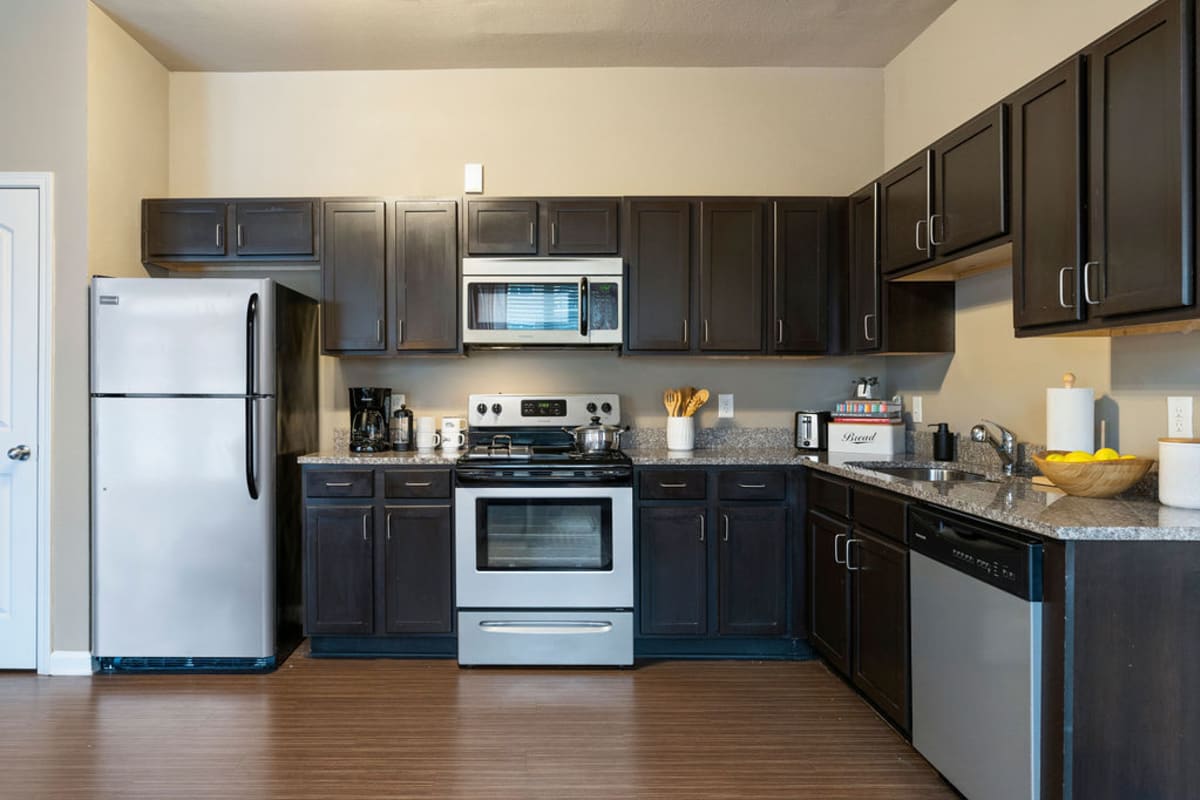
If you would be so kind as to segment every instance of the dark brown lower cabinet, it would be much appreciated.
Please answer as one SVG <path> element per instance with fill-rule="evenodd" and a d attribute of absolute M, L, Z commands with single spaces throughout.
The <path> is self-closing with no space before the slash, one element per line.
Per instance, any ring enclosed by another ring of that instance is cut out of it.
<path fill-rule="evenodd" d="M 385 629 L 387 633 L 450 633 L 453 629 L 453 569 L 454 563 L 452 518 L 450 505 L 396 505 L 385 507 L 384 590 L 386 608 Z"/>
<path fill-rule="evenodd" d="M 851 588 L 853 616 L 852 679 L 856 686 L 879 706 L 894 720 L 906 728 L 909 712 L 908 549 L 855 527 L 847 549 L 847 570 L 851 572 Z"/>
<path fill-rule="evenodd" d="M 723 635 L 779 636 L 787 632 L 787 548 L 788 514 L 786 508 L 775 506 L 720 506 L 718 510 L 718 522 L 720 529 L 718 549 L 718 631 Z"/>
<path fill-rule="evenodd" d="M 640 628 L 643 635 L 700 636 L 707 634 L 707 535 L 708 515 L 704 505 L 681 506 L 641 508 L 640 513 L 640 567 L 641 585 Z"/>
<path fill-rule="evenodd" d="M 850 670 L 850 582 L 842 560 L 845 543 L 850 537 L 850 525 L 811 511 L 809 515 L 810 578 L 810 640 L 814 648 L 838 670 L 848 674 Z"/>
<path fill-rule="evenodd" d="M 305 529 L 306 547 L 305 587 L 306 634 L 368 634 L 374 631 L 373 540 L 373 505 L 322 506 L 307 508 Z"/>

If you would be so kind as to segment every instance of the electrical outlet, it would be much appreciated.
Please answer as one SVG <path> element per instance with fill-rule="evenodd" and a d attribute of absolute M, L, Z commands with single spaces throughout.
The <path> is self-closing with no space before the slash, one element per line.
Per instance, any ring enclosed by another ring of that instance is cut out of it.
<path fill-rule="evenodd" d="M 734 418 L 734 394 L 719 394 L 718 415 L 719 418 Z"/>
<path fill-rule="evenodd" d="M 912 421 L 915 423 L 923 423 L 923 397 L 914 395 L 911 399 L 911 407 Z"/>
<path fill-rule="evenodd" d="M 1193 398 L 1189 397 L 1168 397 L 1168 428 L 1169 436 L 1173 438 L 1191 438 L 1193 434 Z"/>

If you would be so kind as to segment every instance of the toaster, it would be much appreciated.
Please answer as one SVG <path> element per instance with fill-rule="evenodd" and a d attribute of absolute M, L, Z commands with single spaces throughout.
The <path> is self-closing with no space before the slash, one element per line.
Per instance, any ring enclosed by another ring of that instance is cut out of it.
<path fill-rule="evenodd" d="M 794 440 L 795 448 L 803 450 L 823 451 L 828 449 L 828 427 L 831 415 L 829 411 L 798 411 L 795 415 Z"/>

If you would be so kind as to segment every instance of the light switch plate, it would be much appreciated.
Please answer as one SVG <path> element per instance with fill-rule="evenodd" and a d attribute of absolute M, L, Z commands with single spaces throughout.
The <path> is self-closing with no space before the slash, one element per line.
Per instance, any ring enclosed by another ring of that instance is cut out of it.
<path fill-rule="evenodd" d="M 913 395 L 911 401 L 911 405 L 912 421 L 915 423 L 923 423 L 923 397 L 921 396 Z"/>
<path fill-rule="evenodd" d="M 719 394 L 718 399 L 718 418 L 734 418 L 734 394 Z"/>
<path fill-rule="evenodd" d="M 480 163 L 466 163 L 464 170 L 464 193 L 470 193 L 477 194 L 483 192 L 483 165 Z"/>
<path fill-rule="evenodd" d="M 1193 438 L 1193 398 L 1189 396 L 1182 397 L 1168 397 L 1168 435 L 1172 438 Z"/>

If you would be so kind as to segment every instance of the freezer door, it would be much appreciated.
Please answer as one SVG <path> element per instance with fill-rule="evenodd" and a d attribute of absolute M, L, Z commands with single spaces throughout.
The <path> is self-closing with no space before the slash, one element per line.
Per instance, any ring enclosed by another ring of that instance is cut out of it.
<path fill-rule="evenodd" d="M 248 451 L 246 401 L 238 399 L 93 398 L 93 564 L 94 655 L 98 657 L 267 657 L 273 653 L 275 638 L 275 458 L 275 400 L 251 400 L 251 446 Z M 256 484 L 258 499 L 251 499 L 250 482 Z M 247 470 L 247 453 L 252 456 L 252 470 Z"/>
<path fill-rule="evenodd" d="M 92 394 L 213 395 L 242 395 L 247 393 L 248 344 L 252 348 L 254 375 L 252 393 L 274 394 L 275 365 L 274 328 L 274 281 L 242 279 L 136 279 L 95 278 L 92 285 L 91 304 Z"/>

